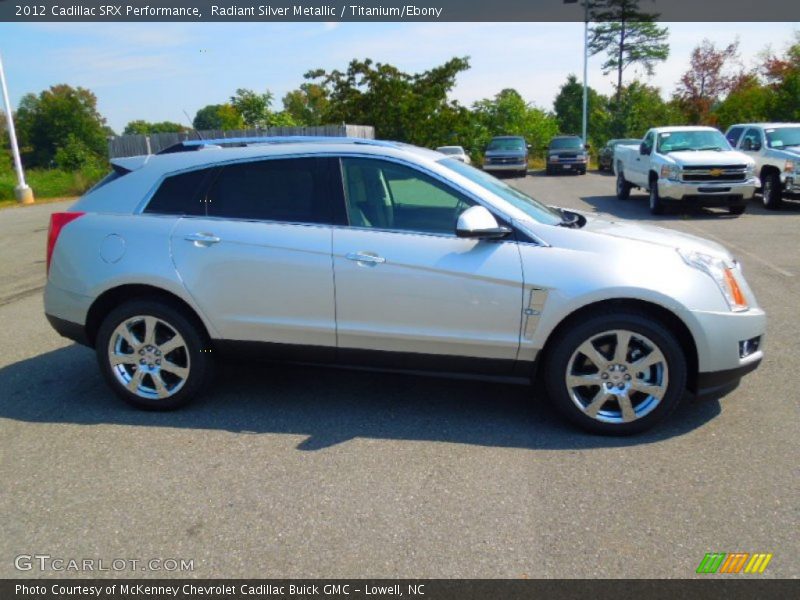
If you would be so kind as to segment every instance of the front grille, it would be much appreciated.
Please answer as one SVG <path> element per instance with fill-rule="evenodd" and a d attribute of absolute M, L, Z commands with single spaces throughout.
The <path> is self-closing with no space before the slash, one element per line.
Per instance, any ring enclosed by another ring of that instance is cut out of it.
<path fill-rule="evenodd" d="M 725 166 L 699 166 L 683 167 L 682 180 L 688 182 L 741 182 L 746 181 L 747 177 L 746 170 L 746 165 L 729 165 Z"/>
<path fill-rule="evenodd" d="M 491 157 L 487 159 L 487 163 L 490 164 L 502 165 L 509 164 L 517 164 L 522 163 L 526 160 L 522 157 Z"/>

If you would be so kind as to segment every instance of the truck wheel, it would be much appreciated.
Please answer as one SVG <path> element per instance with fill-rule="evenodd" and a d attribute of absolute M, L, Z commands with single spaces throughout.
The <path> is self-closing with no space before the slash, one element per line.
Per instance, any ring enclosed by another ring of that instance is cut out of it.
<path fill-rule="evenodd" d="M 782 203 L 782 194 L 780 177 L 777 173 L 769 172 L 764 175 L 762 183 L 762 190 L 763 204 L 767 209 L 772 210 L 778 209 Z"/>
<path fill-rule="evenodd" d="M 657 181 L 650 181 L 649 202 L 650 212 L 654 215 L 660 215 L 664 214 L 665 210 L 664 204 L 660 197 Z"/>
<path fill-rule="evenodd" d="M 671 331 L 649 315 L 630 310 L 620 311 L 602 312 L 581 321 L 558 338 L 548 351 L 543 373 L 549 398 L 566 418 L 585 430 L 603 435 L 629 435 L 646 430 L 665 418 L 677 405 L 684 394 L 687 377 L 687 361 L 681 346 Z"/>
<path fill-rule="evenodd" d="M 619 200 L 625 200 L 629 199 L 631 190 L 632 187 L 630 183 L 626 181 L 624 177 L 624 173 L 620 170 L 617 175 L 616 188 L 616 195 Z"/>

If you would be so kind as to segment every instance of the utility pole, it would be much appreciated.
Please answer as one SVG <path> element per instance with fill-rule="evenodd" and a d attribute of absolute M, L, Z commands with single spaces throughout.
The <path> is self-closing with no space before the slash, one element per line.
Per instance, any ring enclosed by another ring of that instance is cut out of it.
<path fill-rule="evenodd" d="M 583 87 L 582 110 L 582 140 L 587 144 L 587 123 L 588 101 L 588 37 L 589 15 L 589 8 L 590 0 L 584 0 L 580 3 L 584 6 L 584 37 L 583 60 Z M 579 0 L 563 0 L 563 4 L 576 4 Z"/>
<path fill-rule="evenodd" d="M 33 192 L 25 181 L 12 114 L 12 110 L 7 87 L 1 55 L 0 57 L 0 87 L 3 98 L 10 142 L 17 178 L 18 184 L 15 188 L 15 196 L 18 201 L 23 204 L 30 204 L 34 203 L 34 199 Z"/>

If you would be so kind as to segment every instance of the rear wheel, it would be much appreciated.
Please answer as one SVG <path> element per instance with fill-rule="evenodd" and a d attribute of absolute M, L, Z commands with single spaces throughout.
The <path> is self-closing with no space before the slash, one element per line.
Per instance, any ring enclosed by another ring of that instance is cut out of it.
<path fill-rule="evenodd" d="M 767 209 L 774 210 L 779 208 L 782 203 L 782 194 L 780 177 L 777 173 L 769 172 L 763 176 L 762 183 L 762 192 L 763 204 Z"/>
<path fill-rule="evenodd" d="M 213 365 L 205 336 L 192 321 L 171 305 L 160 301 L 136 300 L 124 304 L 111 311 L 100 327 L 95 346 L 100 369 L 111 388 L 125 401 L 139 408 L 154 410 L 170 410 L 185 405 L 203 390 L 210 378 Z"/>
<path fill-rule="evenodd" d="M 646 314 L 631 311 L 600 314 L 581 322 L 555 342 L 546 359 L 545 377 L 548 394 L 558 410 L 573 423 L 590 432 L 611 435 L 629 435 L 649 429 L 672 412 L 683 396 L 687 378 L 686 360 L 680 344 L 669 330 Z"/>
<path fill-rule="evenodd" d="M 617 175 L 616 186 L 616 195 L 619 200 L 627 200 L 630 196 L 630 192 L 632 187 L 630 183 L 625 180 L 623 172 L 620 170 Z"/>

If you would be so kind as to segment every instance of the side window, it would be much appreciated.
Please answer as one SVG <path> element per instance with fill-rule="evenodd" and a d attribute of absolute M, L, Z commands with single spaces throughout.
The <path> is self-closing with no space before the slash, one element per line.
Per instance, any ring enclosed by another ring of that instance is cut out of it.
<path fill-rule="evenodd" d="M 235 219 L 276 221 L 292 223 L 333 223 L 337 202 L 342 204 L 340 184 L 334 179 L 338 163 L 335 158 L 315 158 L 275 159 L 235 164 L 223 167 L 210 189 L 207 198 L 207 215 Z"/>
<path fill-rule="evenodd" d="M 761 147 L 761 138 L 760 131 L 755 128 L 751 128 L 746 131 L 741 143 L 741 149 L 747 151 L 758 151 Z"/>
<path fill-rule="evenodd" d="M 733 148 L 735 148 L 744 128 L 742 127 L 734 127 L 726 134 L 726 138 Z"/>
<path fill-rule="evenodd" d="M 344 158 L 343 163 L 344 184 L 350 225 L 359 227 L 443 234 L 454 234 L 458 216 L 472 204 L 467 198 L 427 175 L 415 169 L 383 160 Z"/>
<path fill-rule="evenodd" d="M 209 180 L 213 169 L 204 169 L 166 177 L 144 210 L 145 213 L 198 216 L 205 214 L 204 199 L 202 193 Z"/>
<path fill-rule="evenodd" d="M 646 154 L 650 154 L 653 148 L 655 136 L 655 132 L 649 132 L 644 139 L 642 143 L 646 150 Z"/>

